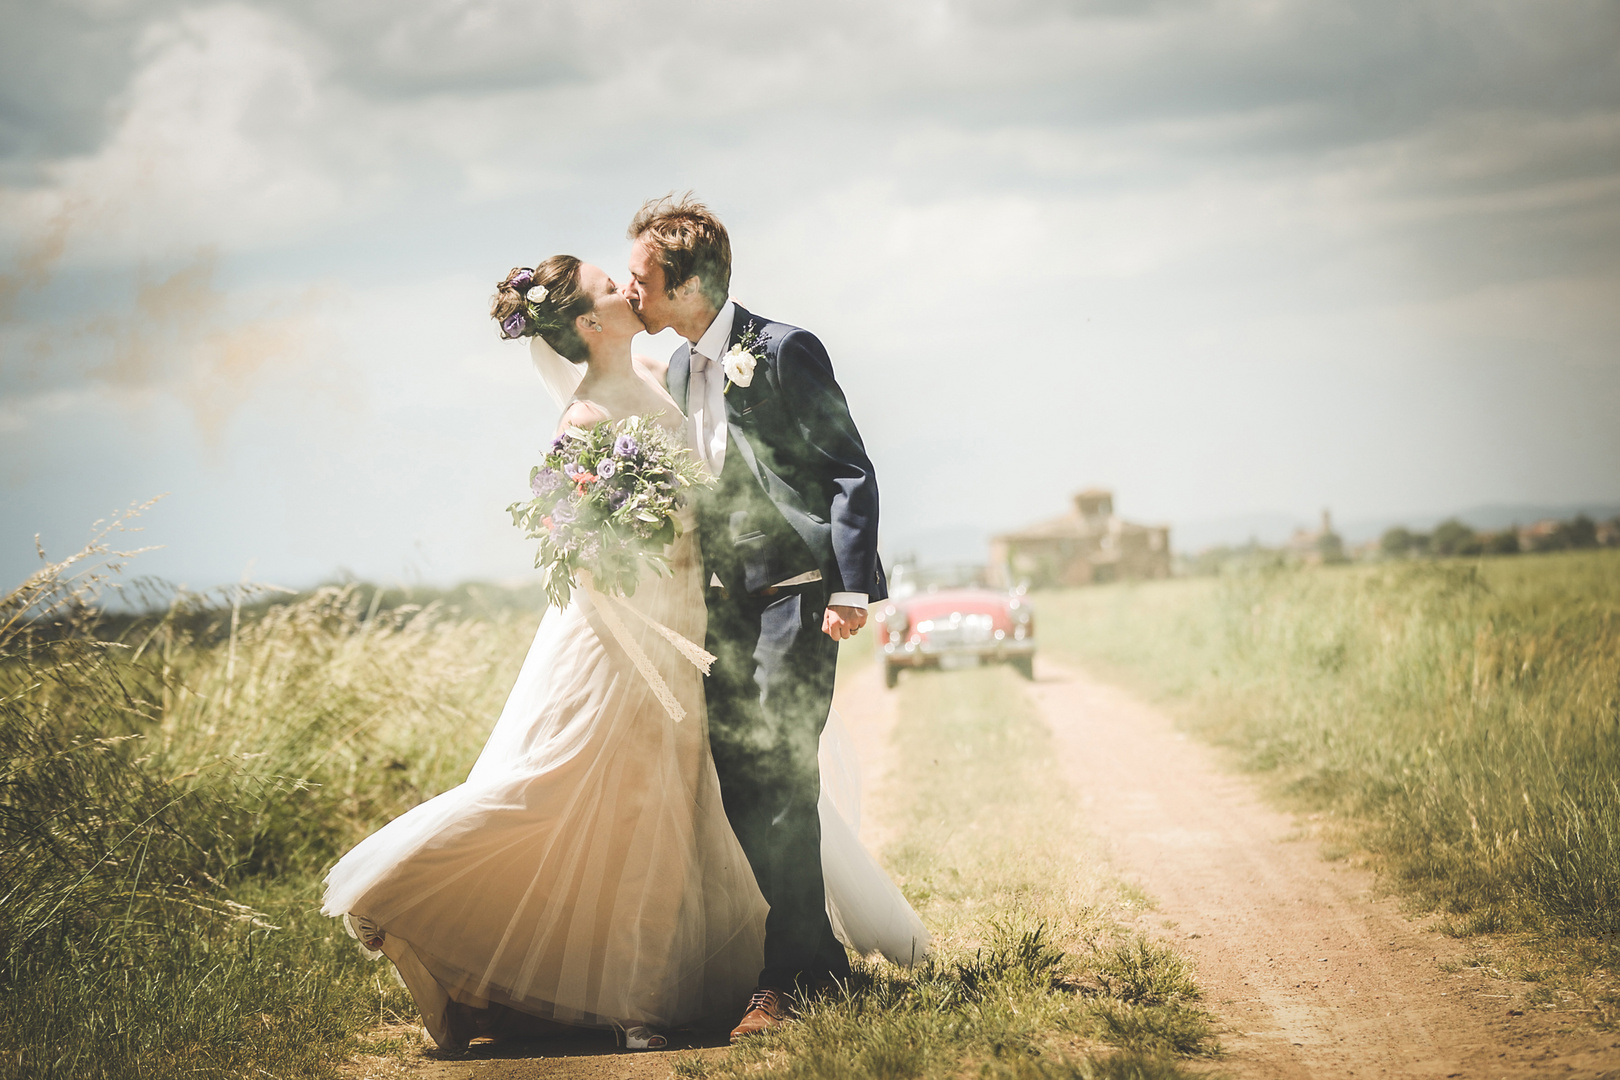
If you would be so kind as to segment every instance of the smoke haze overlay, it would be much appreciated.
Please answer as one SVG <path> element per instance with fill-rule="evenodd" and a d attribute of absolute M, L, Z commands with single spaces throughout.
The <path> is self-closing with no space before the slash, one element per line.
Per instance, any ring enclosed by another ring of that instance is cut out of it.
<path fill-rule="evenodd" d="M 659 4 L 640 0 L 197 4 L 6 0 L 0 47 L 0 570 L 14 583 L 34 566 L 33 534 L 56 556 L 79 546 L 91 521 L 139 498 L 171 493 L 147 518 L 141 570 L 200 587 L 252 576 L 299 586 L 342 572 L 399 583 L 521 578 L 533 554 L 505 514 L 557 420 L 521 344 L 500 341 L 485 312 L 493 284 L 510 268 L 571 251 L 624 278 L 627 222 L 644 198 L 692 188 L 720 214 L 734 237 L 733 295 L 757 312 L 812 328 L 825 340 L 880 475 L 887 550 L 1006 529 L 1061 512 L 1072 490 L 1109 485 L 1126 517 L 1189 526 L 1220 519 L 1419 518 L 1478 503 L 1620 503 L 1620 7 L 1606 2 L 892 2 Z M 667 356 L 668 333 L 638 347 Z"/>

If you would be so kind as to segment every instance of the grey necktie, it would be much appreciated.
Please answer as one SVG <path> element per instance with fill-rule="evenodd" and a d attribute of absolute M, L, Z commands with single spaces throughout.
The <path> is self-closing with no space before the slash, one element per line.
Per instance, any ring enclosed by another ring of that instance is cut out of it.
<path fill-rule="evenodd" d="M 717 388 L 723 390 L 723 382 L 711 386 L 711 380 L 723 380 L 723 373 L 716 363 L 705 356 L 694 347 L 691 351 L 689 397 L 690 412 L 694 422 L 694 441 L 698 454 L 714 474 L 718 475 L 723 464 L 724 445 L 722 441 L 724 428 L 723 399 Z"/>

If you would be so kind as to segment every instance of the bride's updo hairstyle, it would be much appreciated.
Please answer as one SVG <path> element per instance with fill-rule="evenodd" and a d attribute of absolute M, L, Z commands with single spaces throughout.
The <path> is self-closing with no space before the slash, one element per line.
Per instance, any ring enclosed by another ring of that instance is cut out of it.
<path fill-rule="evenodd" d="M 539 264 L 535 269 L 515 268 L 498 285 L 491 309 L 491 317 L 499 323 L 503 339 L 539 335 L 559 354 L 576 363 L 588 360 L 588 350 L 575 325 L 575 319 L 594 310 L 595 300 L 582 289 L 580 275 L 581 260 L 571 255 L 556 255 Z"/>

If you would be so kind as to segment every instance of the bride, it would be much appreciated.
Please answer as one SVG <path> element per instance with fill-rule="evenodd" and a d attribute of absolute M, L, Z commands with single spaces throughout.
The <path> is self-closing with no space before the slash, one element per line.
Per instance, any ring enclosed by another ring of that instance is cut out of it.
<path fill-rule="evenodd" d="M 461 1049 L 477 1034 L 530 1033 L 558 1025 L 617 1029 L 630 1048 L 663 1047 L 662 1030 L 735 1015 L 752 990 L 761 963 L 767 906 L 727 819 L 708 743 L 701 674 L 646 621 L 658 622 L 691 642 L 703 643 L 706 617 L 695 532 L 687 510 L 684 534 L 668 549 L 669 577 L 646 571 L 627 603 L 647 619 L 604 618 L 590 590 L 577 590 L 564 610 L 547 612 L 494 729 L 465 782 L 392 821 L 346 854 L 327 875 L 323 913 L 339 917 L 364 946 L 392 960 L 438 1046 Z M 533 270 L 516 270 L 500 283 L 493 311 L 506 337 L 527 336 L 547 388 L 564 408 L 559 430 L 637 415 L 654 419 L 680 438 L 685 422 L 653 361 L 631 356 L 631 341 L 643 325 L 607 273 L 570 256 L 554 256 Z M 830 921 L 846 947 L 908 963 L 927 952 L 928 934 L 892 883 L 856 840 L 858 789 L 847 739 L 833 716 L 822 739 L 822 851 Z M 626 636 L 651 662 L 687 718 L 676 724 L 626 650 Z"/>

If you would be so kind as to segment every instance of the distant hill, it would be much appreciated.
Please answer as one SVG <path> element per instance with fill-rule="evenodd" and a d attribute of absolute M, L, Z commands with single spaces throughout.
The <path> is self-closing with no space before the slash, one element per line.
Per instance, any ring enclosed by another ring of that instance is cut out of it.
<path fill-rule="evenodd" d="M 890 533 L 885 531 L 880 542 L 882 556 L 887 563 L 914 556 L 925 565 L 934 565 L 964 563 L 977 564 L 986 560 L 991 531 L 979 526 L 962 525 Z"/>
<path fill-rule="evenodd" d="M 1262 513 L 1227 517 L 1172 522 L 1170 540 L 1172 550 L 1181 553 L 1193 553 L 1222 545 L 1235 546 L 1254 541 L 1265 546 L 1277 546 L 1286 541 L 1297 527 L 1315 528 L 1317 523 L 1278 513 Z"/>

